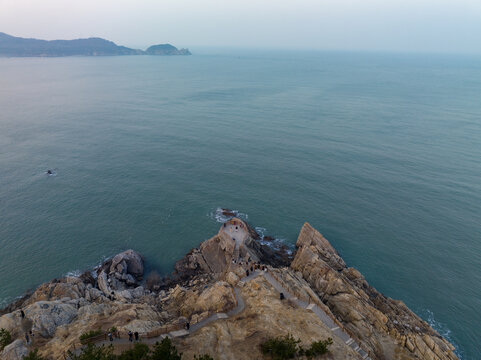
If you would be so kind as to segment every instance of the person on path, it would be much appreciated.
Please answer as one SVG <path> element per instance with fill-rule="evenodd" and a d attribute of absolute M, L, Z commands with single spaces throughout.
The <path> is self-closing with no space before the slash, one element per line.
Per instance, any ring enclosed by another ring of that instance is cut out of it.
<path fill-rule="evenodd" d="M 133 341 L 133 335 L 132 331 L 129 331 L 128 334 L 130 343 L 131 342 Z"/>
<path fill-rule="evenodd" d="M 113 336 L 111 332 L 109 332 L 108 335 L 110 341 L 113 342 Z"/>
<path fill-rule="evenodd" d="M 25 314 L 23 310 L 21 310 L 21 315 L 22 319 L 25 318 Z"/>
<path fill-rule="evenodd" d="M 34 334 L 32 330 L 29 330 L 29 333 L 32 344 L 34 339 Z"/>
<path fill-rule="evenodd" d="M 249 276 L 249 270 L 246 270 L 246 276 Z"/>
<path fill-rule="evenodd" d="M 27 331 L 25 334 L 26 343 L 29 344 L 29 337 Z"/>
<path fill-rule="evenodd" d="M 139 341 L 139 334 L 136 330 L 136 332 L 134 332 L 135 341 Z"/>
<path fill-rule="evenodd" d="M 285 298 L 285 297 L 282 291 L 280 294 L 280 300 L 286 299 Z"/>

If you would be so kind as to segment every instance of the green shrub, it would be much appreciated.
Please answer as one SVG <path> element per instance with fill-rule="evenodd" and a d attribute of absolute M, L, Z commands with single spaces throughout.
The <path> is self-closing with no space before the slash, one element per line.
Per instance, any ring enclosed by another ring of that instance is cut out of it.
<path fill-rule="evenodd" d="M 328 351 L 328 346 L 332 344 L 332 338 L 329 338 L 326 340 L 314 342 L 312 343 L 310 348 L 306 350 L 305 350 L 304 354 L 310 359 L 311 358 L 319 355 L 326 354 L 329 350 Z"/>
<path fill-rule="evenodd" d="M 200 356 L 194 355 L 194 360 L 214 360 L 211 356 L 207 354 L 202 354 L 204 355 L 198 355 Z"/>
<path fill-rule="evenodd" d="M 23 357 L 23 360 L 47 360 L 47 359 L 39 355 L 38 354 L 38 349 L 36 349 L 34 350 L 29 352 L 28 355 Z"/>
<path fill-rule="evenodd" d="M 80 339 L 80 341 L 83 341 L 103 334 L 103 331 L 99 329 L 97 330 L 92 330 L 85 333 L 81 334 Z"/>
<path fill-rule="evenodd" d="M 299 338 L 297 340 L 290 334 L 283 337 L 271 338 L 261 344 L 261 350 L 264 355 L 270 356 L 274 360 L 278 360 L 291 359 L 297 356 L 299 350 L 298 345 L 300 342 Z"/>
<path fill-rule="evenodd" d="M 151 360 L 181 360 L 182 356 L 182 353 L 178 354 L 176 347 L 171 342 L 170 338 L 166 337 L 159 343 L 158 341 L 154 346 L 154 349 L 151 356 Z"/>
<path fill-rule="evenodd" d="M 68 350 L 68 359 L 71 360 L 116 360 L 117 356 L 113 355 L 113 346 L 111 345 L 108 347 L 103 346 L 99 347 L 92 344 L 88 344 L 85 348 L 82 348 L 81 353 L 77 355 Z"/>
<path fill-rule="evenodd" d="M 118 360 L 148 360 L 150 359 L 149 354 L 149 347 L 145 344 L 139 343 L 135 343 L 133 349 L 131 349 L 124 351 L 118 356 Z"/>
<path fill-rule="evenodd" d="M 10 332 L 7 330 L 3 328 L 1 328 L 0 331 L 0 351 L 3 351 L 4 348 L 12 342 L 12 338 Z"/>

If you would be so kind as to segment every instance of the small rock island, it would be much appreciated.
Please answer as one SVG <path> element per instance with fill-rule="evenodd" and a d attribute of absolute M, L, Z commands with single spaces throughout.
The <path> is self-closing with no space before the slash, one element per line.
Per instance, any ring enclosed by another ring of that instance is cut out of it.
<path fill-rule="evenodd" d="M 7 57 L 53 57 L 76 56 L 109 56 L 132 55 L 192 55 L 188 49 L 178 49 L 172 45 L 168 44 L 155 45 L 150 47 L 145 51 L 116 45 L 114 42 L 99 38 L 95 38 L 68 40 L 51 40 L 51 41 L 26 38 L 16 37 L 0 32 L 0 56 Z"/>
<path fill-rule="evenodd" d="M 457 360 L 454 347 L 407 307 L 402 301 L 390 299 L 374 289 L 356 269 L 348 267 L 330 243 L 308 223 L 304 224 L 297 239 L 296 250 L 292 251 L 285 246 L 272 246 L 261 238 L 247 222 L 232 216 L 213 237 L 203 242 L 175 264 L 173 273 L 163 278 L 156 273 L 144 274 L 144 258 L 132 249 L 122 252 L 78 277 L 65 277 L 46 283 L 0 311 L 0 327 L 11 333 L 11 341 L 0 353 L 1 360 L 20 359 L 34 349 L 47 359 L 64 359 L 68 351 L 79 351 L 90 343 L 97 346 L 113 344 L 115 351 L 119 352 L 132 346 L 128 334 L 136 333 L 142 343 L 150 346 L 168 336 L 185 359 L 193 359 L 195 354 L 207 354 L 215 359 L 238 360 L 265 359 L 260 346 L 266 339 L 283 337 L 290 334 L 304 345 L 331 338 L 328 353 L 319 358 L 334 359 L 406 359 Z M 27 343 L 23 334 L 33 331 L 34 340 Z M 116 336 L 110 342 L 106 333 L 114 331 Z"/>

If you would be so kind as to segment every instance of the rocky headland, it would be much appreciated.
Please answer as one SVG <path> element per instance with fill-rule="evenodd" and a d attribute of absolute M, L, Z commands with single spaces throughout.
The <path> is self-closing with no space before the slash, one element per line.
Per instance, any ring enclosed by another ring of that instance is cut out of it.
<path fill-rule="evenodd" d="M 188 49 L 178 49 L 174 46 L 170 44 L 153 45 L 145 51 L 138 49 L 134 49 L 118 45 L 111 41 L 100 38 L 94 38 L 67 40 L 43 40 L 37 39 L 16 37 L 0 32 L 0 56 L 13 57 L 52 57 L 75 56 L 110 56 L 133 55 L 192 55 Z"/>
<path fill-rule="evenodd" d="M 187 360 L 193 358 L 194 354 L 205 353 L 216 359 L 263 359 L 259 344 L 269 338 L 291 334 L 306 345 L 318 340 L 333 339 L 325 359 L 415 359 L 438 360 L 457 359 L 452 345 L 415 314 L 401 301 L 388 298 L 372 287 L 356 269 L 349 267 L 325 238 L 307 223 L 301 229 L 294 252 L 285 247 L 273 247 L 260 240 L 258 235 L 244 220 L 233 217 L 223 225 L 215 236 L 203 242 L 176 263 L 173 273 L 163 278 L 155 274 L 144 275 L 144 258 L 133 250 L 127 250 L 106 261 L 100 266 L 77 277 L 66 277 L 50 281 L 0 311 L 0 326 L 11 333 L 13 341 L 0 352 L 1 360 L 22 359 L 31 349 L 39 349 L 39 354 L 50 359 L 66 359 L 68 351 L 77 351 L 89 341 L 107 345 L 106 332 L 114 326 L 119 337 L 112 342 L 117 352 L 130 347 L 127 335 L 129 331 L 140 333 L 140 340 L 149 345 L 168 335 Z M 79 341 L 81 334 L 100 329 L 99 334 L 87 341 Z M 27 345 L 25 337 L 31 330 L 34 336 Z"/>

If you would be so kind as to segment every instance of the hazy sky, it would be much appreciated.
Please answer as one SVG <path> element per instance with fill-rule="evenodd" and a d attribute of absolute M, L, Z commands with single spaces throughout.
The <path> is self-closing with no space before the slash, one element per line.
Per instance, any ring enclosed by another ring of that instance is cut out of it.
<path fill-rule="evenodd" d="M 393 50 L 407 51 L 481 52 L 481 0 L 255 0 L 44 0 L 0 0 L 0 31 L 17 36 L 50 39 L 66 39 L 96 36 L 107 38 L 121 45 L 143 47 L 153 44 L 169 42 L 179 47 L 223 46 L 285 48 Z"/>

